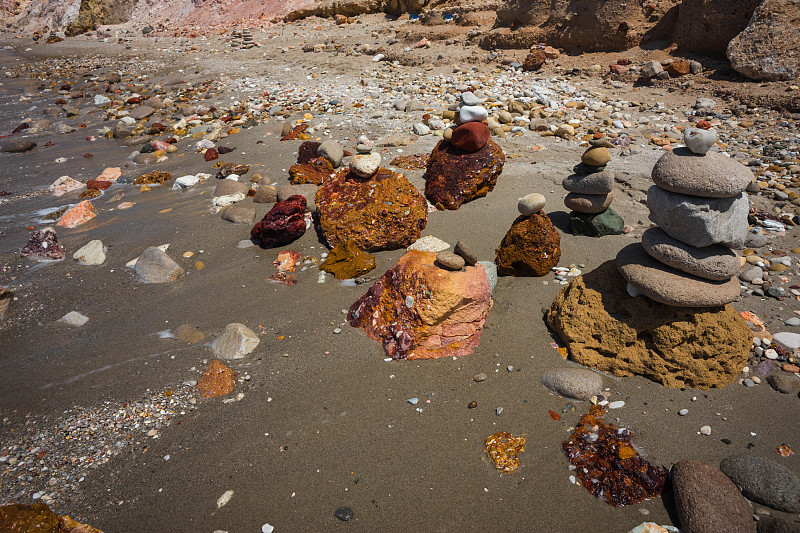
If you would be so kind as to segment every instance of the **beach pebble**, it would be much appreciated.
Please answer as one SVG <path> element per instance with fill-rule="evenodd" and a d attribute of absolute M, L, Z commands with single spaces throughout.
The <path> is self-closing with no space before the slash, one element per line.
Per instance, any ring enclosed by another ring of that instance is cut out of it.
<path fill-rule="evenodd" d="M 498 278 L 497 267 L 495 263 L 491 261 L 478 261 L 478 263 L 484 267 L 490 287 L 490 290 L 494 291 L 497 283 Z"/>
<path fill-rule="evenodd" d="M 357 155 L 352 157 L 349 165 L 352 172 L 361 177 L 366 178 L 373 176 L 380 166 L 382 160 L 381 156 L 378 152 L 374 152 L 367 155 Z"/>
<path fill-rule="evenodd" d="M 437 265 L 448 270 L 452 270 L 454 271 L 461 270 L 465 265 L 465 261 L 463 257 L 452 252 L 445 251 L 437 253 L 436 260 Z"/>
<path fill-rule="evenodd" d="M 238 323 L 232 323 L 227 325 L 225 329 L 212 343 L 211 347 L 217 357 L 229 360 L 240 359 L 251 353 L 259 344 L 260 340 L 256 334 L 245 325 Z"/>
<path fill-rule="evenodd" d="M 100 240 L 92 240 L 78 250 L 73 255 L 73 259 L 81 262 L 81 264 L 90 266 L 102 264 L 106 258 L 105 252 L 106 248 Z"/>
<path fill-rule="evenodd" d="M 615 401 L 609 403 L 608 406 L 609 409 L 616 409 L 624 407 L 625 403 L 624 401 Z"/>
<path fill-rule="evenodd" d="M 716 142 L 717 138 L 717 132 L 713 128 L 705 129 L 690 127 L 684 131 L 684 136 L 683 141 L 687 148 L 696 154 L 706 154 Z"/>
<path fill-rule="evenodd" d="M 334 516 L 340 520 L 345 521 L 349 521 L 353 518 L 354 514 L 350 508 L 346 507 L 341 507 L 335 510 Z"/>
<path fill-rule="evenodd" d="M 475 382 L 481 382 L 486 380 L 487 379 L 487 375 L 484 373 L 479 373 L 472 377 Z"/>
<path fill-rule="evenodd" d="M 545 197 L 539 193 L 531 193 L 519 199 L 518 204 L 518 211 L 524 216 L 529 216 L 542 210 L 546 203 Z"/>
<path fill-rule="evenodd" d="M 776 371 L 769 373 L 766 379 L 768 383 L 772 388 L 780 393 L 794 395 L 800 393 L 800 378 L 791 373 Z"/>
<path fill-rule="evenodd" d="M 462 123 L 475 121 L 479 122 L 488 119 L 488 112 L 483 106 L 465 106 L 467 105 L 461 107 L 459 114 L 459 118 Z"/>
<path fill-rule="evenodd" d="M 542 385 L 556 394 L 575 400 L 587 400 L 601 391 L 603 387 L 602 375 L 587 369 L 574 367 L 551 370 L 543 374 L 540 379 Z"/>
<path fill-rule="evenodd" d="M 63 316 L 57 321 L 74 327 L 78 327 L 82 326 L 87 323 L 89 318 L 76 311 L 71 311 Z"/>
<path fill-rule="evenodd" d="M 184 270 L 162 250 L 160 248 L 151 246 L 143 251 L 141 255 L 136 261 L 134 268 L 136 274 L 139 280 L 144 283 L 167 283 L 175 280 L 184 274 Z"/>
<path fill-rule="evenodd" d="M 678 413 L 679 416 L 684 416 L 688 415 L 689 411 L 689 410 L 684 408 L 684 409 L 679 410 Z"/>
<path fill-rule="evenodd" d="M 266 523 L 262 525 L 261 530 L 262 533 L 273 533 L 274 531 L 274 526 L 273 526 L 268 523 Z"/>
<path fill-rule="evenodd" d="M 327 159 L 336 168 L 340 167 L 344 155 L 344 151 L 341 145 L 336 141 L 332 139 L 328 139 L 320 144 L 320 145 L 317 149 L 317 154 Z"/>
<path fill-rule="evenodd" d="M 473 266 L 477 263 L 478 259 L 476 254 L 471 250 L 461 241 L 457 241 L 454 249 L 454 253 L 462 257 L 467 265 Z"/>
<path fill-rule="evenodd" d="M 464 92 L 460 94 L 461 102 L 466 106 L 479 106 L 481 103 L 481 101 L 473 92 L 469 91 L 468 92 Z"/>
<path fill-rule="evenodd" d="M 701 435 L 710 436 L 712 431 L 711 427 L 707 425 L 701 427 L 699 431 Z"/>
<path fill-rule="evenodd" d="M 760 504 L 788 513 L 800 513 L 800 478 L 785 466 L 760 457 L 747 455 L 731 455 L 722 460 L 720 464 L 720 470 L 726 475 L 738 486 L 745 497 Z"/>

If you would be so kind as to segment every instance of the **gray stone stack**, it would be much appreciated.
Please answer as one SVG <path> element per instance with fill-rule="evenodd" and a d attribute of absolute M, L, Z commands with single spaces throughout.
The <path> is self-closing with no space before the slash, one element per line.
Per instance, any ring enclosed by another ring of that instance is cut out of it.
<path fill-rule="evenodd" d="M 690 307 L 720 306 L 733 301 L 739 296 L 740 288 L 735 277 L 741 267 L 741 259 L 730 247 L 741 247 L 745 242 L 748 226 L 749 201 L 744 191 L 753 178 L 748 168 L 721 154 L 708 151 L 716 140 L 716 131 L 690 128 L 685 132 L 685 148 L 677 148 L 664 154 L 657 162 L 652 171 L 653 186 L 648 190 L 648 205 L 651 220 L 660 226 L 643 232 L 641 244 L 633 244 L 622 249 L 617 256 L 618 269 L 629 284 L 629 292 L 635 295 L 642 294 L 667 305 Z"/>
<path fill-rule="evenodd" d="M 238 28 L 233 28 L 231 35 L 231 47 L 237 49 L 241 48 L 242 44 L 242 31 Z"/>
<path fill-rule="evenodd" d="M 251 30 L 245 29 L 233 28 L 231 35 L 231 47 L 237 49 L 249 49 L 255 46 Z"/>
<path fill-rule="evenodd" d="M 255 45 L 251 31 L 252 30 L 246 29 L 242 29 L 242 49 L 249 49 L 254 47 Z"/>

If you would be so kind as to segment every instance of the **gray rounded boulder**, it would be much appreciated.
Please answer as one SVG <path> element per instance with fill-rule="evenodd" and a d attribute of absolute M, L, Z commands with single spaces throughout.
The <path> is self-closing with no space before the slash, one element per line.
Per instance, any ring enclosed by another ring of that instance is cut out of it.
<path fill-rule="evenodd" d="M 753 501 L 787 513 L 800 513 L 800 478 L 786 467 L 770 460 L 755 456 L 741 455 L 731 455 L 722 460 L 720 464 L 720 470 L 738 486 L 744 496 Z"/>
<path fill-rule="evenodd" d="M 695 196 L 714 198 L 727 198 L 736 196 L 745 190 L 748 184 L 754 180 L 752 172 L 745 166 L 733 159 L 715 152 L 704 154 L 696 154 L 687 148 L 678 148 L 666 152 L 659 158 L 652 171 L 653 182 L 661 188 L 677 193 Z"/>
<path fill-rule="evenodd" d="M 540 380 L 542 385 L 551 391 L 559 395 L 576 400 L 588 400 L 593 396 L 601 392 L 603 388 L 603 381 L 601 375 L 588 369 L 575 367 L 573 368 L 561 368 L 548 371 L 541 376 Z"/>
<path fill-rule="evenodd" d="M 608 171 L 603 171 L 584 175 L 575 174 L 565 178 L 562 182 L 562 187 L 569 192 L 581 194 L 604 194 L 612 192 L 615 179 L 615 173 Z"/>
<path fill-rule="evenodd" d="M 728 280 L 740 271 L 741 263 L 739 256 L 729 248 L 721 245 L 713 245 L 701 248 L 691 246 L 671 237 L 659 228 L 650 228 L 642 234 L 642 244 L 645 251 L 651 256 L 662 263 L 687 273 L 703 278 L 716 281 Z"/>

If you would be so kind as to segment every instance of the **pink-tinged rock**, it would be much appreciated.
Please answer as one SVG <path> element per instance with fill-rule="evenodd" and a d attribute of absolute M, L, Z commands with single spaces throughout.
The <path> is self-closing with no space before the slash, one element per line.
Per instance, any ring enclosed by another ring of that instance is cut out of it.
<path fill-rule="evenodd" d="M 294 267 L 299 263 L 302 258 L 301 254 L 293 250 L 284 250 L 279 253 L 276 260 L 273 263 L 279 272 L 294 272 Z"/>
<path fill-rule="evenodd" d="M 116 182 L 121 175 L 121 168 L 117 167 L 107 167 L 96 179 L 96 181 L 101 181 Z"/>
<path fill-rule="evenodd" d="M 151 143 L 156 150 L 161 150 L 166 153 L 169 149 L 171 145 L 170 144 L 163 141 L 152 141 Z"/>
<path fill-rule="evenodd" d="M 122 203 L 118 204 L 117 209 L 127 209 L 133 207 L 134 204 L 136 203 L 127 201 L 125 202 L 120 202 Z"/>
<path fill-rule="evenodd" d="M 26 257 L 34 261 L 56 261 L 63 260 L 66 255 L 65 251 L 58 241 L 54 229 L 49 227 L 33 232 L 29 240 L 20 252 L 22 256 Z"/>
<path fill-rule="evenodd" d="M 610 72 L 613 74 L 621 75 L 625 74 L 629 71 L 629 67 L 624 65 L 614 64 L 610 64 L 612 65 L 609 65 Z"/>
<path fill-rule="evenodd" d="M 68 176 L 62 176 L 50 185 L 49 189 L 52 191 L 54 196 L 59 197 L 72 191 L 77 190 L 81 190 L 85 188 L 85 184 Z"/>
<path fill-rule="evenodd" d="M 468 266 L 464 271 L 449 271 L 435 266 L 436 253 L 412 250 L 407 253 L 351 306 L 348 315 L 350 325 L 364 330 L 368 336 L 382 343 L 388 356 L 394 359 L 420 359 L 468 355 L 477 346 L 488 314 L 492 306 L 491 289 L 483 265 Z"/>
<path fill-rule="evenodd" d="M 65 212 L 56 224 L 57 226 L 69 228 L 73 228 L 86 222 L 96 216 L 96 212 L 95 208 L 91 202 L 87 200 L 84 200 L 72 208 Z"/>

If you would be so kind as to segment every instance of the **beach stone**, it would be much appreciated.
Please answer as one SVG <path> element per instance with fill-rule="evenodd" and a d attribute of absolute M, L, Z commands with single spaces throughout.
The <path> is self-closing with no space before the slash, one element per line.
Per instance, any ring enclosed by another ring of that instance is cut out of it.
<path fill-rule="evenodd" d="M 37 146 L 37 143 L 31 140 L 21 140 L 15 140 L 4 142 L 0 147 L 0 152 L 9 153 L 22 153 L 27 152 L 33 149 Z"/>
<path fill-rule="evenodd" d="M 458 240 L 454 248 L 454 253 L 462 257 L 467 265 L 474 266 L 478 261 L 478 257 L 472 250 L 468 248 L 466 244 Z"/>
<path fill-rule="evenodd" d="M 574 212 L 570 212 L 570 228 L 573 235 L 578 236 L 601 237 L 608 235 L 619 235 L 623 233 L 625 225 L 623 219 L 610 207 L 598 214 L 590 214 Z"/>
<path fill-rule="evenodd" d="M 425 197 L 440 210 L 448 209 L 455 210 L 465 203 L 487 195 L 494 187 L 505 163 L 505 156 L 501 148 L 490 139 L 483 148 L 473 153 L 466 153 L 454 147 L 449 141 L 441 140 L 433 150 L 427 168 Z"/>
<path fill-rule="evenodd" d="M 702 155 L 696 154 L 686 148 L 679 147 L 664 153 L 654 165 L 651 175 L 654 183 L 662 189 L 676 193 L 707 198 L 725 198 L 738 197 L 754 179 L 752 172 L 746 167 L 732 158 L 713 152 Z"/>
<path fill-rule="evenodd" d="M 685 307 L 710 307 L 724 305 L 738 299 L 740 292 L 739 283 L 735 278 L 724 281 L 712 281 L 681 272 L 658 261 L 645 252 L 641 244 L 636 243 L 627 246 L 618 253 L 616 260 L 619 271 L 626 280 L 648 298 L 670 306 Z"/>
<path fill-rule="evenodd" d="M 488 127 L 482 122 L 467 122 L 453 129 L 450 141 L 453 147 L 468 153 L 475 153 L 485 146 L 491 137 L 491 133 Z"/>
<path fill-rule="evenodd" d="M 713 128 L 705 129 L 689 127 L 685 129 L 683 140 L 685 145 L 692 153 L 700 155 L 706 154 L 715 144 L 717 139 L 717 132 Z"/>
<path fill-rule="evenodd" d="M 139 165 L 149 165 L 158 161 L 158 157 L 151 153 L 139 153 L 132 158 L 133 162 Z"/>
<path fill-rule="evenodd" d="M 490 288 L 493 292 L 496 286 L 498 278 L 497 267 L 493 262 L 487 261 L 479 261 L 475 264 L 479 264 L 483 266 L 486 272 L 487 278 L 489 282 Z"/>
<path fill-rule="evenodd" d="M 197 344 L 204 341 L 206 336 L 202 331 L 195 327 L 188 324 L 184 324 L 175 329 L 175 335 L 177 339 L 190 344 Z"/>
<path fill-rule="evenodd" d="M 58 261 L 62 260 L 66 257 L 66 253 L 63 247 L 58 241 L 55 230 L 49 226 L 41 230 L 37 230 L 32 233 L 28 241 L 20 252 L 21 256 L 26 257 L 33 261 Z"/>
<path fill-rule="evenodd" d="M 586 165 L 597 167 L 604 166 L 612 159 L 609 150 L 604 147 L 592 147 L 585 151 L 581 158 L 581 162 Z"/>
<path fill-rule="evenodd" d="M 256 217 L 256 211 L 255 206 L 251 203 L 241 204 L 237 203 L 224 208 L 221 214 L 223 220 L 237 224 L 253 224 Z"/>
<path fill-rule="evenodd" d="M 472 91 L 469 91 L 461 93 L 460 98 L 462 103 L 467 106 L 477 106 L 481 104 L 481 99 L 476 96 Z"/>
<path fill-rule="evenodd" d="M 437 252 L 436 261 L 436 265 L 447 270 L 458 271 L 462 269 L 466 264 L 464 258 L 452 252 L 446 251 Z"/>
<path fill-rule="evenodd" d="M 738 277 L 741 281 L 748 283 L 752 283 L 754 281 L 763 279 L 764 273 L 760 267 L 756 266 L 752 266 L 739 274 Z"/>
<path fill-rule="evenodd" d="M 536 71 L 541 69 L 545 64 L 547 57 L 544 49 L 534 48 L 529 51 L 529 52 L 524 61 L 522 67 L 523 71 Z"/>
<path fill-rule="evenodd" d="M 289 181 L 293 184 L 306 184 L 321 185 L 325 180 L 330 179 L 334 172 L 334 168 L 330 161 L 323 157 L 317 157 L 307 163 L 292 165 L 289 170 Z"/>
<path fill-rule="evenodd" d="M 382 158 L 378 152 L 373 152 L 365 155 L 356 155 L 351 158 L 349 166 L 351 172 L 363 178 L 370 178 L 377 172 L 380 167 Z"/>
<path fill-rule="evenodd" d="M 610 205 L 613 200 L 613 192 L 602 194 L 582 194 L 570 192 L 564 199 L 564 203 L 567 208 L 578 213 L 595 214 L 605 211 Z"/>
<path fill-rule="evenodd" d="M 284 201 L 293 196 L 299 195 L 303 197 L 306 201 L 305 211 L 313 213 L 316 212 L 316 206 L 315 197 L 319 187 L 313 184 L 303 184 L 295 185 L 291 184 L 278 187 L 277 190 L 277 199 L 279 202 Z"/>
<path fill-rule="evenodd" d="M 463 105 L 459 111 L 459 119 L 462 124 L 475 121 L 478 122 L 482 122 L 488 118 L 488 111 L 480 105 L 472 106 Z"/>
<path fill-rule="evenodd" d="M 546 214 L 535 213 L 529 216 L 520 216 L 516 219 L 496 250 L 496 257 L 495 261 L 500 275 L 526 276 L 543 276 L 547 274 L 557 265 L 561 255 L 560 242 L 560 235 Z"/>
<path fill-rule="evenodd" d="M 764 458 L 746 455 L 732 455 L 723 459 L 720 464 L 720 470 L 738 486 L 742 494 L 750 500 L 780 511 L 795 514 L 800 513 L 800 478 L 787 467 Z"/>
<path fill-rule="evenodd" d="M 59 219 L 56 225 L 61 227 L 72 228 L 76 227 L 90 220 L 96 216 L 96 210 L 93 204 L 88 200 L 84 200 L 66 211 Z"/>
<path fill-rule="evenodd" d="M 490 282 L 482 265 L 470 266 L 461 271 L 447 271 L 436 267 L 436 253 L 412 250 L 407 253 L 350 307 L 347 318 L 350 325 L 364 330 L 369 337 L 382 343 L 388 356 L 394 359 L 421 359 L 468 355 L 477 345 L 492 304 Z"/>
<path fill-rule="evenodd" d="M 1 326 L 8 310 L 13 302 L 14 301 L 15 293 L 0 286 L 0 326 Z"/>
<path fill-rule="evenodd" d="M 321 145 L 321 143 L 317 141 L 304 141 L 298 149 L 297 164 L 307 164 L 312 160 L 321 156 L 318 153 L 318 149 Z"/>
<path fill-rule="evenodd" d="M 240 182 L 236 180 L 228 179 L 224 179 L 219 181 L 214 190 L 213 197 L 218 197 L 234 195 L 240 193 L 246 196 L 248 193 L 250 186 L 246 183 Z"/>
<path fill-rule="evenodd" d="M 620 377 L 639 375 L 672 388 L 690 387 L 702 389 L 727 386 L 736 380 L 749 356 L 752 343 L 752 333 L 736 310 L 729 306 L 710 308 L 667 307 L 647 298 L 632 298 L 627 291 L 627 282 L 618 272 L 614 261 L 607 261 L 596 269 L 576 278 L 563 288 L 546 314 L 546 321 L 567 347 L 569 358 L 581 365 Z"/>
<path fill-rule="evenodd" d="M 524 216 L 529 216 L 542 210 L 546 203 L 545 197 L 539 193 L 531 193 L 519 199 L 517 208 L 520 214 Z"/>
<path fill-rule="evenodd" d="M 561 368 L 547 371 L 540 377 L 541 384 L 551 391 L 566 398 L 576 400 L 588 400 L 593 396 L 602 392 L 603 388 L 603 382 L 602 377 L 599 373 L 583 368 Z"/>
<path fill-rule="evenodd" d="M 260 185 L 255 194 L 253 198 L 254 203 L 274 203 L 278 200 L 277 189 L 275 186 L 269 185 Z"/>
<path fill-rule="evenodd" d="M 329 245 L 333 247 L 342 242 L 353 242 L 359 249 L 370 252 L 405 248 L 418 239 L 427 222 L 427 205 L 424 198 L 404 176 L 381 166 L 368 180 L 346 169 L 340 169 L 333 178 L 323 183 L 316 195 L 317 212 L 320 228 Z"/>
<path fill-rule="evenodd" d="M 179 277 L 184 274 L 184 270 L 162 250 L 157 247 L 151 246 L 144 250 L 136 262 L 134 270 L 139 280 L 145 283 L 166 283 L 174 281 Z"/>
<path fill-rule="evenodd" d="M 235 387 L 235 372 L 220 361 L 214 359 L 203 373 L 197 382 L 196 386 L 202 398 L 211 398 L 223 396 L 232 392 Z"/>
<path fill-rule="evenodd" d="M 143 105 L 134 109 L 130 112 L 130 116 L 136 120 L 140 120 L 149 117 L 157 111 L 152 107 Z"/>
<path fill-rule="evenodd" d="M 799 378 L 793 374 L 785 372 L 776 372 L 778 371 L 770 373 L 767 377 L 767 381 L 773 389 L 780 393 L 794 395 L 800 393 L 800 378 Z"/>
<path fill-rule="evenodd" d="M 562 187 L 569 192 L 581 194 L 604 194 L 612 192 L 615 180 L 615 174 L 609 171 L 604 171 L 583 175 L 574 174 L 562 180 Z"/>
<path fill-rule="evenodd" d="M 253 352 L 260 342 L 260 340 L 256 334 L 246 326 L 240 323 L 231 323 L 226 326 L 224 331 L 212 342 L 211 347 L 217 357 L 227 360 L 241 359 Z"/>
<path fill-rule="evenodd" d="M 341 145 L 336 141 L 332 139 L 328 139 L 320 144 L 317 150 L 318 155 L 325 158 L 332 164 L 334 168 L 338 168 L 341 164 L 344 156 L 344 151 Z"/>
<path fill-rule="evenodd" d="M 93 240 L 88 243 L 79 249 L 73 254 L 73 258 L 85 265 L 91 266 L 103 264 L 106 258 L 105 251 L 105 247 L 100 240 Z"/>
<path fill-rule="evenodd" d="M 757 524 L 757 533 L 800 533 L 800 522 L 781 519 L 769 516 L 759 516 L 759 520 Z"/>
<path fill-rule="evenodd" d="M 703 462 L 695 460 L 682 460 L 673 466 L 672 471 L 673 494 L 682 531 L 689 533 L 715 532 L 738 533 L 753 533 L 752 511 L 747 501 L 740 493 L 732 481 L 717 469 Z"/>
<path fill-rule="evenodd" d="M 87 317 L 76 311 L 72 311 L 62 316 L 58 321 L 73 327 L 78 327 L 82 326 L 89 321 L 88 317 Z"/>
<path fill-rule="evenodd" d="M 741 248 L 746 239 L 748 226 L 749 201 L 745 193 L 729 198 L 702 198 L 667 191 L 657 186 L 652 186 L 648 189 L 647 202 L 650 213 L 649 218 L 670 236 L 692 246 L 701 247 L 719 243 L 732 248 Z"/>
<path fill-rule="evenodd" d="M 287 244 L 301 237 L 306 232 L 306 226 L 304 213 L 306 205 L 305 197 L 299 195 L 295 195 L 276 203 L 262 219 L 251 228 L 251 238 L 265 247 L 272 247 Z"/>
<path fill-rule="evenodd" d="M 719 245 L 713 245 L 701 248 L 690 246 L 671 237 L 659 228 L 650 228 L 642 234 L 642 246 L 649 255 L 660 262 L 679 270 L 702 278 L 717 281 L 723 281 L 728 280 L 737 274 L 742 266 L 739 256 L 729 248 Z"/>
<path fill-rule="evenodd" d="M 54 196 L 59 197 L 72 191 L 83 189 L 85 184 L 68 176 L 62 176 L 52 183 L 49 188 L 53 193 Z"/>
<path fill-rule="evenodd" d="M 800 349 L 800 334 L 796 333 L 788 332 L 779 332 L 774 334 L 772 338 L 774 341 L 778 342 L 791 349 Z"/>
<path fill-rule="evenodd" d="M 662 72 L 663 72 L 663 68 L 660 62 L 654 60 L 650 60 L 645 63 L 642 68 L 642 75 L 647 78 L 653 78 Z"/>
<path fill-rule="evenodd" d="M 349 241 L 337 244 L 329 253 L 327 257 L 320 265 L 320 269 L 333 274 L 335 278 L 340 280 L 356 278 L 361 275 L 368 273 L 376 267 L 376 261 L 373 255 L 359 249 L 355 243 Z"/>

